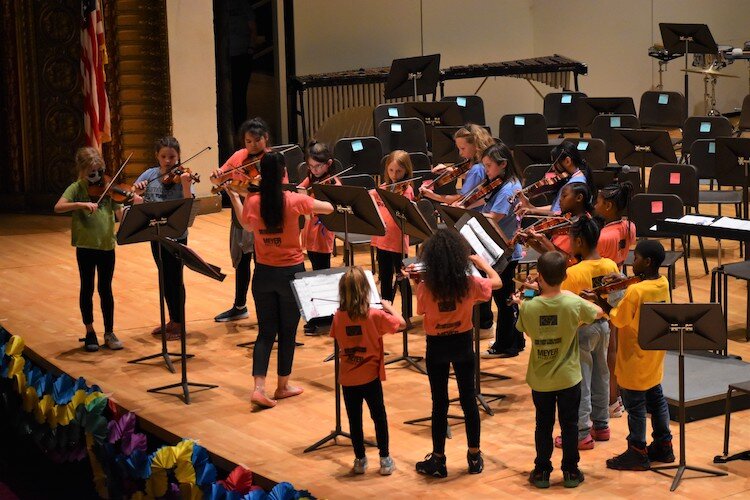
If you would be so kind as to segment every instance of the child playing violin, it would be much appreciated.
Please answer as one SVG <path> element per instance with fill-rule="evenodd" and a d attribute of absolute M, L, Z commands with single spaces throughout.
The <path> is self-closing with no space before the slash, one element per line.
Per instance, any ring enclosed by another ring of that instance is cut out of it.
<path fill-rule="evenodd" d="M 103 197 L 99 204 L 92 200 L 88 193 L 89 186 L 100 182 L 104 174 L 105 165 L 99 151 L 92 147 L 83 147 L 76 152 L 75 163 L 79 178 L 68 187 L 54 206 L 54 212 L 59 213 L 73 212 L 71 224 L 72 244 L 75 248 L 80 280 L 79 305 L 86 332 L 83 349 L 91 353 L 99 350 L 98 338 L 93 325 L 93 299 L 95 275 L 99 275 L 97 285 L 104 322 L 104 341 L 106 346 L 113 350 L 122 349 L 123 345 L 113 332 L 114 314 L 114 300 L 112 290 L 112 284 L 115 262 L 115 216 L 119 221 L 123 215 L 123 206 L 112 201 L 111 197 Z M 143 201 L 140 196 L 133 194 L 133 203 L 139 203 Z"/>
<path fill-rule="evenodd" d="M 189 172 L 183 171 L 179 176 L 176 183 L 174 178 L 168 175 L 180 161 L 180 144 L 174 137 L 166 136 L 157 140 L 155 144 L 155 155 L 158 165 L 148 169 L 139 176 L 134 184 L 136 190 L 143 192 L 143 198 L 145 203 L 166 201 L 192 197 L 192 178 Z M 157 265 L 162 268 L 164 283 L 164 294 L 170 319 L 166 326 L 167 340 L 180 340 L 182 321 L 182 313 L 181 300 L 185 298 L 184 286 L 181 286 L 183 269 L 182 262 L 172 255 L 166 248 L 155 242 L 151 242 L 152 255 Z M 187 245 L 187 231 L 175 241 Z M 161 325 L 152 331 L 152 335 L 161 335 Z"/>

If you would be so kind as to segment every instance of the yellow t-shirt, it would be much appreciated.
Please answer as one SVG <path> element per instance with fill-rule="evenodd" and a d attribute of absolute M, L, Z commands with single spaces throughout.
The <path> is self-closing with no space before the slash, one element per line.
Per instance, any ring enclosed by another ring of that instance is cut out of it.
<path fill-rule="evenodd" d="M 665 351 L 645 350 L 641 349 L 638 342 L 638 332 L 641 305 L 645 302 L 670 302 L 669 287 L 668 280 L 662 276 L 655 280 L 645 280 L 628 287 L 622 301 L 610 313 L 610 318 L 612 325 L 618 328 L 617 339 L 616 376 L 619 385 L 626 389 L 641 391 L 647 390 L 661 383 L 663 376 L 663 364 Z"/>
<path fill-rule="evenodd" d="M 602 284 L 602 278 L 608 274 L 620 272 L 617 265 L 612 259 L 605 258 L 591 260 L 584 260 L 572 266 L 567 269 L 567 276 L 560 287 L 564 290 L 568 290 L 576 294 L 580 294 L 585 289 L 596 287 Z"/>

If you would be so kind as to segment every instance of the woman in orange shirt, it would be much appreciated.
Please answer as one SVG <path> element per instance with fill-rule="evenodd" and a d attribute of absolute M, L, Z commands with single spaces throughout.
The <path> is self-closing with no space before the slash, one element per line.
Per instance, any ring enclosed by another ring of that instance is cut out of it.
<path fill-rule="evenodd" d="M 230 197 L 236 214 L 244 229 L 255 234 L 256 266 L 252 284 L 252 292 L 255 304 L 259 330 L 253 353 L 253 374 L 255 384 L 251 401 L 259 406 L 269 408 L 276 405 L 276 400 L 298 395 L 303 392 L 302 388 L 291 386 L 289 382 L 294 354 L 296 330 L 300 319 L 300 313 L 290 284 L 296 273 L 304 271 L 304 257 L 300 243 L 299 215 L 328 214 L 334 210 L 331 204 L 300 194 L 281 190 L 285 173 L 284 156 L 278 153 L 265 153 L 260 163 L 261 179 L 259 193 L 247 196 L 243 205 L 238 194 L 233 192 Z M 272 346 L 278 334 L 278 384 L 273 399 L 266 395 L 265 382 Z"/>

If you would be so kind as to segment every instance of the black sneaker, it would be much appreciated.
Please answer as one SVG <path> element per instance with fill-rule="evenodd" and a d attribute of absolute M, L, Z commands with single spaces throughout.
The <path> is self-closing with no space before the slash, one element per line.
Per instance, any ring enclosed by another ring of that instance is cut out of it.
<path fill-rule="evenodd" d="M 574 471 L 563 471 L 563 483 L 564 487 L 569 488 L 574 488 L 580 485 L 584 480 L 584 474 L 579 470 Z"/>
<path fill-rule="evenodd" d="M 421 474 L 441 478 L 447 477 L 446 456 L 439 457 L 432 453 L 431 453 L 426 456 L 424 461 L 417 462 L 416 467 L 416 471 Z"/>
<path fill-rule="evenodd" d="M 478 474 L 482 472 L 484 467 L 483 458 L 481 451 L 474 454 L 469 451 L 467 451 L 468 470 L 470 474 Z"/>
<path fill-rule="evenodd" d="M 613 458 L 606 461 L 606 466 L 611 469 L 620 470 L 641 471 L 650 470 L 650 462 L 646 449 L 639 449 L 631 445 L 629 445 L 628 449 L 623 453 Z"/>
<path fill-rule="evenodd" d="M 247 318 L 249 316 L 247 307 L 237 308 L 236 306 L 232 306 L 230 309 L 216 316 L 214 319 L 217 322 L 226 322 L 238 320 Z"/>
<path fill-rule="evenodd" d="M 671 463 L 675 461 L 675 457 L 671 441 L 665 441 L 659 442 L 653 441 L 647 448 L 648 459 L 653 462 Z"/>
<path fill-rule="evenodd" d="M 545 489 L 550 487 L 550 475 L 551 471 L 537 469 L 535 468 L 530 474 L 529 479 L 529 483 L 536 487 L 541 489 Z"/>
<path fill-rule="evenodd" d="M 84 341 L 84 349 L 88 352 L 95 352 L 99 350 L 98 338 L 95 332 L 87 332 L 85 338 L 80 338 L 79 341 Z"/>

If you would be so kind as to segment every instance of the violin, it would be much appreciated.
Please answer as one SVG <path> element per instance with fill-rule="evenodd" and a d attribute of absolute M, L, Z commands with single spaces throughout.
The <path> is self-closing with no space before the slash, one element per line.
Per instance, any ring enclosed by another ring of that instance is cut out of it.
<path fill-rule="evenodd" d="M 335 180 L 347 172 L 353 169 L 355 167 L 350 165 L 350 167 L 342 171 L 337 174 L 333 175 L 328 174 L 322 178 L 316 180 L 311 183 L 311 185 L 305 188 L 299 188 L 304 189 L 308 192 L 312 190 L 312 185 L 317 184 L 335 184 Z"/>
<path fill-rule="evenodd" d="M 537 233 L 546 235 L 549 238 L 556 235 L 567 233 L 577 219 L 572 217 L 569 212 L 563 215 L 545 218 L 538 221 L 524 229 L 518 230 L 511 239 L 510 244 L 518 244 L 526 245 L 529 236 L 529 231 L 532 230 Z"/>
<path fill-rule="evenodd" d="M 483 183 L 479 185 L 466 195 L 455 203 L 454 205 L 462 208 L 467 208 L 475 203 L 491 194 L 502 185 L 503 181 L 502 177 L 499 176 L 490 181 L 486 179 Z"/>
<path fill-rule="evenodd" d="M 224 181 L 221 185 L 212 187 L 212 193 L 215 194 L 224 189 L 228 189 L 238 193 L 242 196 L 246 196 L 250 193 L 259 192 L 260 188 L 260 176 L 253 179 L 231 179 Z"/>
<path fill-rule="evenodd" d="M 132 203 L 135 193 L 133 185 L 122 183 L 115 183 L 114 178 L 106 174 L 104 174 L 99 182 L 93 184 L 89 184 L 88 189 L 88 194 L 92 202 L 99 203 L 105 197 L 110 197 L 114 203 Z"/>
<path fill-rule="evenodd" d="M 423 276 L 426 271 L 426 265 L 422 262 L 417 262 L 407 266 L 403 268 L 403 272 L 411 279 L 417 284 L 423 281 Z"/>
<path fill-rule="evenodd" d="M 467 158 L 460 162 L 453 164 L 451 169 L 447 169 L 427 184 L 428 183 L 422 183 L 425 189 L 433 190 L 448 184 L 465 174 L 472 166 Z"/>
<path fill-rule="evenodd" d="M 168 172 L 161 177 L 161 182 L 166 185 L 171 185 L 180 183 L 182 174 L 185 173 L 189 174 L 192 183 L 200 183 L 200 174 L 192 172 L 188 167 L 184 167 L 181 162 L 179 163 Z"/>
<path fill-rule="evenodd" d="M 623 290 L 634 284 L 641 282 L 643 278 L 639 274 L 634 276 L 617 279 L 609 283 L 601 285 L 590 290 L 598 295 L 604 295 L 616 291 Z"/>
<path fill-rule="evenodd" d="M 384 185 L 380 188 L 388 191 L 403 195 L 408 187 L 409 183 L 415 180 L 421 179 L 421 176 L 418 176 L 407 179 L 399 181 Z"/>
<path fill-rule="evenodd" d="M 247 180 L 253 180 L 260 177 L 260 170 L 258 167 L 266 151 L 261 152 L 250 159 L 246 159 L 242 164 L 231 168 L 218 175 L 211 174 L 211 180 L 215 185 L 211 190 L 212 194 L 215 194 L 222 190 L 231 180 L 241 177 Z"/>
<path fill-rule="evenodd" d="M 558 184 L 568 179 L 571 175 L 566 171 L 550 176 L 546 176 L 538 181 L 529 185 L 510 196 L 508 200 L 511 205 L 515 205 L 520 195 L 522 194 L 528 198 L 526 199 L 532 199 L 557 189 Z"/>

